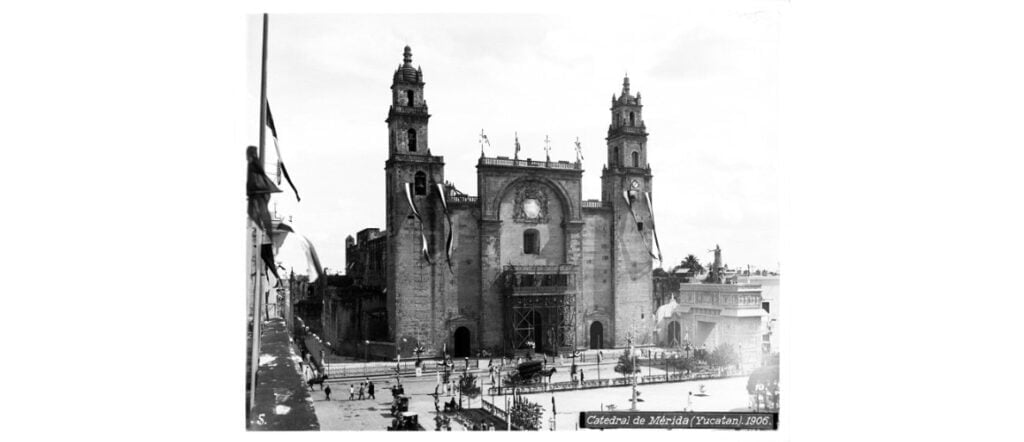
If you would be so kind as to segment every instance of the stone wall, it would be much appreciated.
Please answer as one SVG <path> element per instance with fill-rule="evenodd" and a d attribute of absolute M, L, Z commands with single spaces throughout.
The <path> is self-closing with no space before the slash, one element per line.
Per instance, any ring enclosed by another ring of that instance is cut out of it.
<path fill-rule="evenodd" d="M 614 310 L 612 291 L 613 276 L 612 271 L 611 209 L 584 209 L 584 222 L 581 234 L 581 276 L 579 283 L 577 306 L 577 345 L 591 348 L 590 331 L 594 321 L 600 322 L 604 337 L 604 343 L 610 346 L 613 327 L 612 315 Z"/>

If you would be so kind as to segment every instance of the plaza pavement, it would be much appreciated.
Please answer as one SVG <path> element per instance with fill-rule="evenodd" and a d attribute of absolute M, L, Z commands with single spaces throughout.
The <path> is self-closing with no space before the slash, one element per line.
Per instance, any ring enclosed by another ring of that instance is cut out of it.
<path fill-rule="evenodd" d="M 332 398 L 328 403 L 324 394 L 316 385 L 312 394 L 314 406 L 322 431 L 351 430 L 367 430 L 384 431 L 391 421 L 390 410 L 392 398 L 390 389 L 395 383 L 395 378 L 378 378 L 372 378 L 376 388 L 376 400 L 348 400 L 348 386 L 359 380 L 331 380 Z M 749 397 L 746 391 L 747 376 L 730 378 L 638 385 L 642 402 L 638 402 L 638 410 L 653 411 L 681 411 L 686 405 L 687 393 L 691 391 L 696 395 L 704 384 L 706 396 L 695 396 L 692 405 L 693 411 L 747 411 Z M 544 407 L 543 429 L 548 429 L 551 415 L 551 396 L 555 397 L 558 414 L 556 424 L 558 431 L 577 429 L 579 411 L 597 411 L 610 404 L 617 410 L 630 409 L 631 386 L 622 386 L 548 393 L 527 394 L 523 396 Z M 432 396 L 436 382 L 436 375 L 431 371 L 421 377 L 403 376 L 402 381 L 406 395 L 410 396 L 410 411 L 418 412 L 421 426 L 433 432 L 435 415 Z M 580 370 L 585 372 L 585 379 L 621 378 L 620 374 L 614 372 L 614 361 L 605 360 L 600 367 L 600 377 L 597 365 L 581 365 Z M 481 397 L 500 407 L 504 406 L 504 397 L 486 395 L 486 388 L 490 386 L 488 373 L 485 369 L 476 376 L 482 381 L 485 394 L 472 400 L 471 407 L 479 408 Z M 559 366 L 551 382 L 569 381 L 570 377 L 569 368 Z M 643 374 L 664 374 L 664 370 L 644 367 Z M 453 432 L 467 429 L 452 419 Z M 442 402 L 451 398 L 442 396 Z"/>

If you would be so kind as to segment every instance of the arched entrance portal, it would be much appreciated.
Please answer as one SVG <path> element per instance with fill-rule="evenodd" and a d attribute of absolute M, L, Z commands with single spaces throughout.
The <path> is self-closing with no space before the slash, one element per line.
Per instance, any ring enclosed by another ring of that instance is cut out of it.
<path fill-rule="evenodd" d="M 668 332 L 668 345 L 673 347 L 681 345 L 682 342 L 681 337 L 681 329 L 680 325 L 678 321 L 673 321 L 669 323 Z"/>
<path fill-rule="evenodd" d="M 596 321 L 591 324 L 590 330 L 590 349 L 599 349 L 603 348 L 603 326 L 600 322 Z"/>
<path fill-rule="evenodd" d="M 453 357 L 465 357 L 470 356 L 471 338 L 471 332 L 465 327 L 459 327 L 454 333 L 454 344 Z"/>

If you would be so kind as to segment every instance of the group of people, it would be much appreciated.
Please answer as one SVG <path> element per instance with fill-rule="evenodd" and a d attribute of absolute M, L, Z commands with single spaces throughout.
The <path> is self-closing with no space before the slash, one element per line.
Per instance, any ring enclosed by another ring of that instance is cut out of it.
<path fill-rule="evenodd" d="M 495 426 L 488 422 L 474 422 L 471 427 L 469 431 L 495 431 Z"/>
<path fill-rule="evenodd" d="M 755 411 L 764 411 L 777 410 L 779 407 L 779 389 L 777 380 L 773 380 L 766 383 L 760 382 L 756 384 L 754 391 L 750 398 L 751 402 L 750 408 Z"/>
<path fill-rule="evenodd" d="M 437 415 L 435 418 L 435 422 L 436 426 L 435 431 L 452 431 L 451 426 L 451 421 L 450 417 L 441 415 Z"/>
<path fill-rule="evenodd" d="M 350 384 L 349 392 L 350 394 L 349 400 L 354 400 L 375 399 L 375 387 L 372 381 L 367 378 L 365 381 L 361 381 L 357 388 L 356 384 Z"/>
<path fill-rule="evenodd" d="M 450 400 L 445 402 L 443 408 L 443 412 L 450 412 L 455 411 L 459 409 L 459 405 L 456 401 L 455 397 L 453 395 Z M 434 400 L 435 412 L 440 413 L 442 412 L 440 401 L 440 396 L 436 393 L 432 396 L 434 396 Z"/>

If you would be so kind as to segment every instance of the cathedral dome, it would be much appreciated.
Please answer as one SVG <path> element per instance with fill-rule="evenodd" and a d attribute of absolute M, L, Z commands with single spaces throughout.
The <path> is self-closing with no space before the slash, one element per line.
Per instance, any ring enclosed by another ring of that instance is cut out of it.
<path fill-rule="evenodd" d="M 411 62 L 412 60 L 411 48 L 409 46 L 405 46 L 403 56 L 403 64 L 399 66 L 394 75 L 394 83 L 422 83 L 422 72 L 418 69 L 413 67 Z"/>

